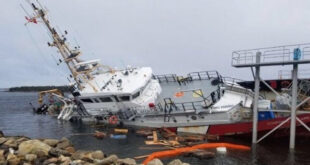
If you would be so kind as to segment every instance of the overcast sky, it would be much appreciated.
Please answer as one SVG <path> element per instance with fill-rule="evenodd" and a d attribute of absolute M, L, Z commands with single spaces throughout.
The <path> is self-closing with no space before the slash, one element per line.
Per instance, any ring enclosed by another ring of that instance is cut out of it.
<path fill-rule="evenodd" d="M 49 16 L 53 25 L 57 25 L 59 29 L 68 31 L 71 45 L 79 44 L 83 52 L 83 59 L 101 59 L 102 63 L 114 67 L 122 68 L 128 65 L 135 66 L 151 66 L 155 74 L 173 73 L 184 74 L 195 71 L 210 70 L 218 70 L 222 75 L 245 79 L 251 79 L 251 73 L 249 69 L 236 69 L 231 66 L 231 54 L 234 50 L 310 42 L 310 0 L 304 0 L 180 0 L 40 0 L 49 10 Z M 0 13 L 0 55 L 1 59 L 0 72 L 0 87 L 8 87 L 26 85 L 62 85 L 68 83 L 66 78 L 69 70 L 62 64 L 58 67 L 53 57 L 60 58 L 56 49 L 47 47 L 47 43 L 50 39 L 42 25 L 30 24 L 25 28 L 25 14 L 20 6 L 21 2 L 31 14 L 30 6 L 24 0 L 1 0 Z M 265 78 L 276 78 L 279 68 L 273 69 L 269 68 L 264 71 Z"/>

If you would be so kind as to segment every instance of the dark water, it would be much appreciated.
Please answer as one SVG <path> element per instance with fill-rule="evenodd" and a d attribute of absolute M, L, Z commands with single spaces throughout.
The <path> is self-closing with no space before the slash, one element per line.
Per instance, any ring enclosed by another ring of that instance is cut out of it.
<path fill-rule="evenodd" d="M 118 140 L 107 138 L 99 140 L 89 135 L 75 135 L 73 134 L 92 133 L 96 130 L 103 131 L 105 128 L 89 124 L 65 122 L 57 120 L 56 118 L 46 115 L 36 115 L 32 113 L 29 102 L 35 103 L 37 100 L 37 93 L 16 93 L 0 92 L 0 129 L 7 135 L 23 135 L 34 138 L 60 138 L 65 137 L 69 138 L 77 149 L 90 150 L 99 149 L 108 154 L 117 154 L 120 158 L 132 157 L 149 154 L 156 150 L 145 149 L 151 147 L 144 145 L 144 138 L 129 132 L 128 139 Z M 295 152 L 289 152 L 288 147 L 288 138 L 271 139 L 271 138 L 262 142 L 250 151 L 248 152 L 234 150 L 230 150 L 224 155 L 218 154 L 214 159 L 206 160 L 201 160 L 194 158 L 179 157 L 185 162 L 192 164 L 202 165 L 206 164 L 210 165 L 235 164 L 267 165 L 302 164 L 310 164 L 310 139 L 302 138 L 297 138 L 296 147 Z M 251 138 L 243 138 L 232 137 L 222 139 L 220 140 L 240 144 L 251 145 Z M 169 159 L 165 159 L 164 162 L 170 161 Z"/>

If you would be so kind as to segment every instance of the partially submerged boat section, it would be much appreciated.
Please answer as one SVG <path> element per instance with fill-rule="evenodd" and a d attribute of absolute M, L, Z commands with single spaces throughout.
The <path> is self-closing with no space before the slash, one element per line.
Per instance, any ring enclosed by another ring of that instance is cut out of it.
<path fill-rule="evenodd" d="M 197 72 L 188 74 L 186 77 L 181 77 L 174 75 L 168 75 L 154 76 L 159 81 L 163 91 L 155 105 L 147 107 L 123 110 L 118 113 L 121 121 L 126 125 L 149 127 L 174 127 L 197 126 L 214 125 L 219 124 L 239 122 L 243 120 L 248 120 L 251 116 L 251 107 L 253 98 L 253 94 L 251 90 L 242 87 L 238 84 L 236 79 L 228 78 L 223 78 L 215 71 L 206 71 L 204 72 Z M 271 103 L 267 100 L 263 100 L 259 102 L 261 108 L 269 108 Z"/>
<path fill-rule="evenodd" d="M 36 5 L 32 2 L 31 6 L 34 12 L 34 16 L 29 16 L 28 22 L 36 23 L 41 21 L 50 34 L 53 42 L 47 42 L 49 46 L 57 48 L 62 58 L 58 61 L 64 61 L 71 73 L 70 78 L 74 80 L 73 86 L 74 88 L 72 101 L 64 104 L 64 108 L 58 118 L 68 120 L 72 116 L 77 115 L 82 117 L 95 118 L 111 124 L 112 123 L 124 124 L 132 126 L 155 127 L 171 127 L 186 126 L 205 125 L 237 122 L 246 118 L 251 115 L 250 109 L 253 99 L 253 95 L 251 91 L 242 87 L 235 82 L 224 78 L 216 71 L 194 72 L 184 76 L 178 76 L 174 74 L 166 75 L 153 75 L 151 67 L 128 67 L 121 70 L 117 70 L 101 64 L 98 60 L 85 61 L 80 58 L 82 53 L 77 46 L 73 50 L 68 43 L 66 36 L 68 32 L 64 30 L 64 35 L 60 35 L 51 24 L 47 16 L 47 10 L 40 4 Z"/>
<path fill-rule="evenodd" d="M 241 81 L 236 79 L 223 77 L 216 71 L 193 72 L 183 76 L 174 74 L 160 75 L 154 75 L 151 67 L 133 67 L 129 66 L 120 70 L 109 67 L 101 64 L 99 60 L 93 60 L 85 61 L 80 58 L 82 54 L 79 47 L 71 48 L 67 41 L 66 35 L 69 33 L 65 30 L 63 35 L 55 30 L 48 19 L 46 10 L 39 4 L 36 5 L 32 3 L 31 6 L 35 15 L 27 17 L 28 23 L 43 23 L 52 38 L 52 42 L 48 42 L 48 46 L 56 47 L 62 58 L 58 60 L 66 64 L 71 73 L 69 77 L 73 89 L 71 98 L 60 98 L 63 103 L 63 107 L 57 119 L 65 120 L 69 120 L 73 117 L 88 119 L 93 119 L 110 124 L 120 124 L 137 127 L 179 127 L 227 125 L 231 124 L 246 123 L 250 122 L 253 114 L 252 108 L 254 97 L 252 90 L 241 86 Z M 267 113 L 273 114 L 274 107 L 272 102 L 261 97 L 258 100 L 258 109 L 262 109 Z M 285 106 L 289 105 L 290 94 L 284 94 L 276 100 L 278 105 Z M 274 119 L 274 116 L 268 119 Z"/>

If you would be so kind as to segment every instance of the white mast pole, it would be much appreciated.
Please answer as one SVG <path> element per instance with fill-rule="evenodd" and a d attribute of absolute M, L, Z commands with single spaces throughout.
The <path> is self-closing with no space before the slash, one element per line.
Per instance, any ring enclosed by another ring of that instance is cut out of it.
<path fill-rule="evenodd" d="M 52 28 L 50 24 L 48 19 L 45 16 L 45 11 L 42 9 L 37 8 L 33 3 L 31 5 L 34 11 L 36 12 L 37 16 L 41 18 L 48 30 L 50 32 L 53 39 L 53 43 L 48 45 L 51 46 L 56 46 L 68 67 L 73 77 L 77 84 L 79 89 L 83 88 L 82 87 L 78 78 L 77 77 L 78 74 L 74 66 L 75 66 L 74 62 L 72 61 L 68 61 L 66 60 L 69 56 L 71 52 L 65 42 L 65 38 L 62 39 L 54 28 Z"/>

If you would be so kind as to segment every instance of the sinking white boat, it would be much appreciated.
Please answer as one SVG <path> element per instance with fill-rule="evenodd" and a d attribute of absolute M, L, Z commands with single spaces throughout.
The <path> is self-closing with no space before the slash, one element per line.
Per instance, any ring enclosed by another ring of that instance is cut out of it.
<path fill-rule="evenodd" d="M 63 59 L 59 61 L 64 61 L 71 73 L 70 77 L 74 82 L 75 89 L 73 93 L 75 105 L 70 104 L 65 106 L 58 118 L 66 120 L 70 119 L 73 115 L 78 115 L 82 117 L 95 118 L 107 123 L 115 123 L 133 126 L 152 127 L 166 127 L 189 126 L 211 125 L 238 122 L 249 119 L 251 115 L 250 109 L 253 101 L 253 94 L 251 90 L 242 87 L 237 83 L 235 79 L 227 79 L 222 77 L 216 71 L 200 72 L 191 73 L 185 76 L 178 76 L 174 74 L 168 75 L 154 76 L 151 67 L 128 67 L 122 70 L 118 70 L 102 65 L 99 60 L 84 61 L 80 59 L 81 51 L 77 48 L 73 49 L 67 44 L 65 35 L 59 35 L 57 31 L 51 25 L 47 17 L 47 11 L 40 5 L 31 4 L 35 14 L 26 20 L 34 23 L 41 22 L 48 30 L 53 41 L 47 44 L 52 47 L 56 47 Z M 260 106 L 267 109 L 271 101 L 265 100 L 260 100 Z"/>
<path fill-rule="evenodd" d="M 160 94 L 161 90 L 158 80 L 152 79 L 153 73 L 151 67 L 128 67 L 121 70 L 117 70 L 107 66 L 100 64 L 100 60 L 96 60 L 84 61 L 79 58 L 82 53 L 76 46 L 73 50 L 66 41 L 67 40 L 65 35 L 60 35 L 51 25 L 47 15 L 47 11 L 40 4 L 36 5 L 32 3 L 31 5 L 35 15 L 29 17 L 28 22 L 37 23 L 42 23 L 47 29 L 53 41 L 48 43 L 49 46 L 57 48 L 62 57 L 59 61 L 64 61 L 71 73 L 70 78 L 74 82 L 73 87 L 76 89 L 72 92 L 78 102 L 79 102 L 81 113 L 87 116 L 101 116 L 117 112 L 121 109 L 126 109 L 140 106 L 141 107 L 147 106 L 151 103 L 155 103 L 159 94 Z M 66 30 L 64 33 L 69 34 Z"/>

